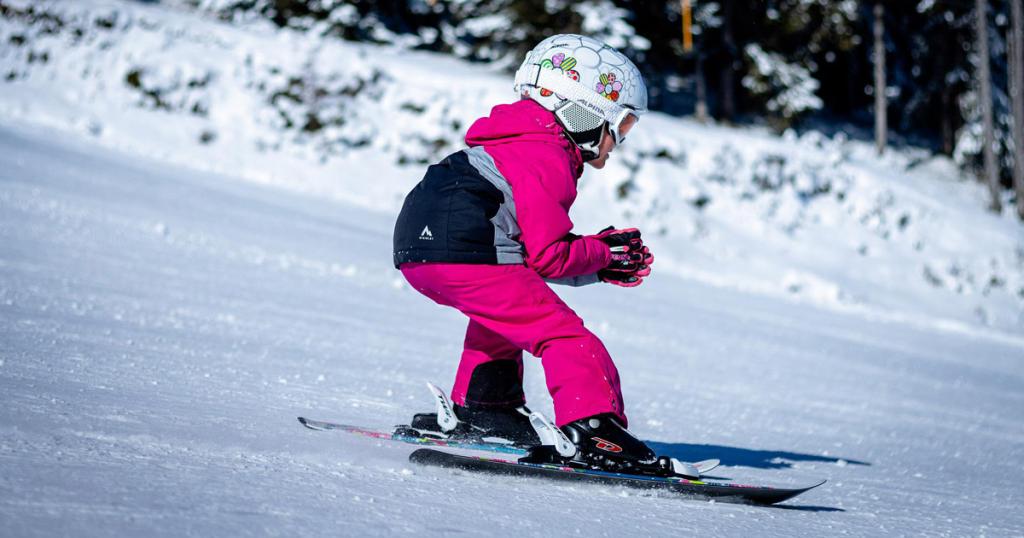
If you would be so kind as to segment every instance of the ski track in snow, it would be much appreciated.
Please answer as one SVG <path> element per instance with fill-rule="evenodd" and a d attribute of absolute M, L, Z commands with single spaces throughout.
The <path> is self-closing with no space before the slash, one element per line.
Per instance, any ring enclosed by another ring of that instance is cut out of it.
<path fill-rule="evenodd" d="M 407 288 L 390 265 L 392 215 L 162 164 L 60 137 L 46 130 L 0 128 L 0 516 L 5 536 L 199 536 L 459 534 L 534 535 L 899 536 L 1011 536 L 1024 534 L 1020 459 L 1024 456 L 1024 345 L 1011 339 L 882 321 L 655 273 L 645 286 L 631 291 L 602 287 L 559 290 L 605 341 L 620 367 L 632 429 L 662 453 L 693 460 L 719 456 L 724 465 L 712 474 L 741 482 L 795 485 L 826 477 L 830 482 L 778 509 L 708 503 L 621 489 L 490 477 L 411 466 L 405 459 L 412 448 L 337 433 L 307 431 L 294 420 L 298 414 L 384 428 L 431 406 L 422 382 L 451 383 L 465 321 Z M 529 360 L 526 385 L 533 407 L 551 412 L 538 361 Z"/>

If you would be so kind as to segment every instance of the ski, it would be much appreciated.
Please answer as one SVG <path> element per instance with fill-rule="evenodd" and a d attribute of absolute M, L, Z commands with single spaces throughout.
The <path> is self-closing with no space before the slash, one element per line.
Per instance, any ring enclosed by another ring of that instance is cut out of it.
<path fill-rule="evenodd" d="M 413 444 L 502 453 L 519 456 L 527 455 L 527 450 L 514 445 L 483 440 L 459 440 L 425 436 L 408 427 L 396 427 L 396 431 L 390 432 L 365 428 L 357 426 L 298 417 L 298 421 L 307 428 L 320 431 L 335 430 L 342 431 L 370 438 Z"/>
<path fill-rule="evenodd" d="M 785 501 L 823 484 L 824 480 L 811 486 L 796 488 L 777 488 L 765 486 L 755 486 L 687 479 L 679 477 L 663 477 L 626 474 L 570 467 L 552 464 L 523 463 L 495 458 L 463 456 L 433 449 L 423 448 L 414 451 L 409 457 L 410 461 L 418 464 L 492 474 L 562 480 L 621 486 L 642 489 L 667 490 L 685 497 L 739 503 L 770 505 Z"/>
<path fill-rule="evenodd" d="M 304 426 L 310 429 L 320 431 L 341 431 L 371 438 L 412 444 L 491 452 L 520 456 L 526 456 L 529 452 L 527 448 L 505 443 L 491 442 L 484 440 L 460 440 L 426 436 L 407 426 L 396 426 L 395 431 L 389 432 L 340 423 L 316 420 L 298 416 L 298 421 Z M 702 475 L 719 466 L 720 462 L 717 458 L 686 464 L 692 466 L 697 473 Z"/>

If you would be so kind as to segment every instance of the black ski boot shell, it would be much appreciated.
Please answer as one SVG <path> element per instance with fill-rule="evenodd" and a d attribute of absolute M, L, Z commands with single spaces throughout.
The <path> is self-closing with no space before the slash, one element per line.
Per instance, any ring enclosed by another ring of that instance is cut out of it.
<path fill-rule="evenodd" d="M 530 410 L 524 406 L 514 408 L 498 407 L 466 407 L 455 404 L 453 409 L 459 421 L 456 429 L 444 435 L 440 431 L 436 413 L 423 413 L 414 415 L 411 427 L 422 432 L 429 432 L 455 439 L 463 438 L 468 439 L 497 438 L 506 440 L 518 446 L 527 447 L 539 445 L 540 440 L 529 419 Z"/>
<path fill-rule="evenodd" d="M 494 407 L 466 407 L 454 405 L 455 412 L 461 423 L 466 422 L 483 437 L 497 437 L 509 440 L 520 446 L 532 446 L 540 444 L 540 440 L 529 419 L 530 410 L 524 406 L 514 408 Z"/>
<path fill-rule="evenodd" d="M 645 444 L 621 426 L 613 415 L 603 414 L 575 421 L 566 425 L 561 428 L 571 442 L 575 444 L 578 452 L 574 459 L 591 467 L 616 472 L 650 472 L 663 467 L 655 453 Z"/>

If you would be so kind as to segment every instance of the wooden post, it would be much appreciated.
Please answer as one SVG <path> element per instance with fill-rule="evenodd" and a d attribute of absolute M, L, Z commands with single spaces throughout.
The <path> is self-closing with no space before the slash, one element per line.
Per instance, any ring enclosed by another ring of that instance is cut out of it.
<path fill-rule="evenodd" d="M 690 0 L 680 0 L 682 17 L 682 39 L 684 52 L 691 52 L 693 47 L 692 34 L 692 14 Z"/>
<path fill-rule="evenodd" d="M 698 121 L 702 123 L 708 121 L 708 112 L 706 92 L 706 84 L 703 69 L 703 58 L 702 51 L 698 50 L 695 56 L 695 91 L 696 95 L 695 116 Z M 689 53 L 693 51 L 692 26 L 692 9 L 690 0 L 680 0 L 680 4 L 682 17 L 682 40 L 684 53 Z"/>
<path fill-rule="evenodd" d="M 979 58 L 979 63 L 977 76 L 980 92 L 980 102 L 983 126 L 983 155 L 984 165 L 983 174 L 990 191 L 991 197 L 990 209 L 995 212 L 1001 212 L 1002 208 L 995 157 L 993 149 L 994 141 L 994 135 L 989 51 L 988 42 L 988 22 L 986 0 L 975 0 L 976 35 Z"/>
<path fill-rule="evenodd" d="M 879 156 L 883 155 L 887 144 L 887 109 L 884 34 L 884 8 L 881 1 L 876 1 L 874 8 L 874 22 L 873 26 L 874 42 L 874 82 L 875 104 L 875 135 L 876 149 Z"/>

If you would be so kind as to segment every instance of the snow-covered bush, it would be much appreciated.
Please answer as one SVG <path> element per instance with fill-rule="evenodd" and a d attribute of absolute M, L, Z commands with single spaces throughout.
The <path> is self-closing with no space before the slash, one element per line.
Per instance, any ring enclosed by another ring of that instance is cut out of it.
<path fill-rule="evenodd" d="M 279 120 L 268 125 L 271 131 L 283 131 L 300 143 L 307 140 L 316 146 L 319 153 L 325 155 L 339 153 L 341 147 L 358 148 L 370 144 L 374 132 L 359 122 L 359 107 L 377 106 L 387 83 L 387 76 L 375 69 L 365 72 L 345 73 L 332 70 L 322 74 L 312 65 L 306 63 L 299 71 L 287 72 L 272 67 L 266 75 L 266 87 L 267 97 Z"/>
<path fill-rule="evenodd" d="M 749 72 L 742 78 L 742 84 L 754 96 L 764 100 L 766 109 L 774 115 L 780 127 L 787 127 L 799 118 L 801 114 L 822 108 L 823 102 L 814 94 L 819 87 L 819 83 L 805 67 L 787 62 L 781 55 L 765 51 L 757 44 L 748 44 L 745 49 L 746 56 L 750 63 Z"/>
<path fill-rule="evenodd" d="M 442 55 L 347 43 L 311 32 L 278 28 L 263 20 L 231 24 L 165 8 L 105 0 L 89 3 L 0 1 L 0 41 L 11 45 L 0 49 L 0 118 L 49 126 L 94 136 L 99 142 L 182 163 L 393 211 L 427 164 L 461 147 L 466 127 L 493 106 L 514 99 L 510 78 L 492 67 L 458 61 Z M 1024 327 L 1024 248 L 1019 230 L 982 212 L 984 194 L 974 182 L 961 183 L 953 162 L 911 149 L 894 151 L 880 162 L 869 145 L 811 132 L 798 135 L 789 129 L 780 137 L 761 129 L 733 129 L 692 123 L 652 112 L 646 116 L 600 174 L 588 173 L 580 182 L 580 201 L 572 218 L 584 230 L 616 222 L 641 226 L 658 249 L 661 270 L 728 286 L 782 294 L 839 308 L 914 310 L 922 294 L 936 298 L 928 314 L 1017 330 Z M 762 71 L 808 90 L 809 82 L 771 61 Z M 814 100 L 795 90 L 776 94 L 782 110 L 806 110 L 793 103 Z"/>
<path fill-rule="evenodd" d="M 176 65 L 151 65 L 144 67 L 131 68 L 125 75 L 124 83 L 139 93 L 137 104 L 144 107 L 176 112 L 182 111 L 200 116 L 207 116 L 209 109 L 209 97 L 206 91 L 214 76 L 210 70 L 194 70 L 190 64 Z"/>
<path fill-rule="evenodd" d="M 954 161 L 962 168 L 968 170 L 978 170 L 982 169 L 984 134 L 977 90 L 970 90 L 961 95 L 957 104 L 966 122 L 957 130 L 953 152 Z M 1000 165 L 1000 169 L 1008 175 L 1014 164 L 1014 142 L 1012 138 L 1012 116 L 1009 112 L 1009 97 L 997 87 L 994 102 L 994 145 L 993 150 Z"/>
<path fill-rule="evenodd" d="M 614 5 L 610 0 L 576 2 L 572 7 L 574 11 L 582 16 L 581 30 L 585 34 L 600 40 L 617 49 L 648 50 L 651 44 L 648 39 L 639 35 L 627 19 L 629 15 L 627 11 Z"/>

